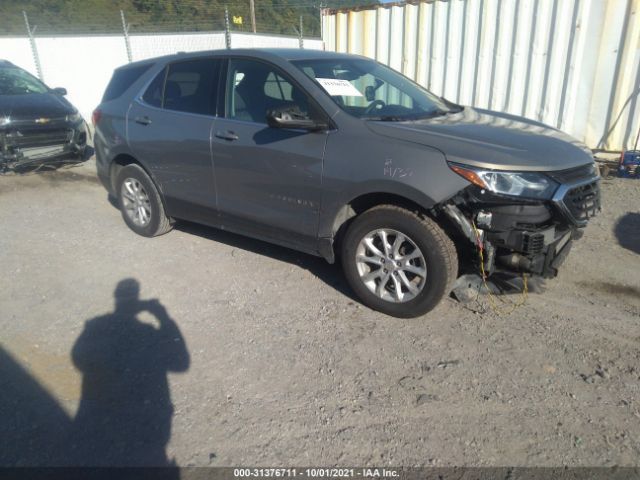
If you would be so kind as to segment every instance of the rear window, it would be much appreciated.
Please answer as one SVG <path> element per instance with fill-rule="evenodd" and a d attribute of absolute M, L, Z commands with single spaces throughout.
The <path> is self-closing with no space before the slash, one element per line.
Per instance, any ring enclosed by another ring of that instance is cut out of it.
<path fill-rule="evenodd" d="M 103 102 L 113 100 L 119 97 L 153 65 L 151 64 L 144 65 L 115 70 L 113 75 L 109 84 L 106 89 L 102 100 Z"/>

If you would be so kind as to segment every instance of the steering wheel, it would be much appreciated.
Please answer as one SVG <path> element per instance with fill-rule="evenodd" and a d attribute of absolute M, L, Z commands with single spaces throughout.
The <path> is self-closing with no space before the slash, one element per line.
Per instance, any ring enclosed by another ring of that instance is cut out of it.
<path fill-rule="evenodd" d="M 370 114 L 374 112 L 378 106 L 382 107 L 387 106 L 385 102 L 379 99 L 376 99 L 366 108 L 364 114 L 366 115 Z"/>

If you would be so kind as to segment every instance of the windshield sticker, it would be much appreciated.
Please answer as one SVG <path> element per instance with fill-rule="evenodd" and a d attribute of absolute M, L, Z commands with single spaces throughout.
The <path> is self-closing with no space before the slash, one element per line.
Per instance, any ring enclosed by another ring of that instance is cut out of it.
<path fill-rule="evenodd" d="M 315 78 L 325 90 L 332 96 L 340 96 L 363 97 L 362 93 L 355 88 L 348 80 L 339 79 L 321 78 Z"/>

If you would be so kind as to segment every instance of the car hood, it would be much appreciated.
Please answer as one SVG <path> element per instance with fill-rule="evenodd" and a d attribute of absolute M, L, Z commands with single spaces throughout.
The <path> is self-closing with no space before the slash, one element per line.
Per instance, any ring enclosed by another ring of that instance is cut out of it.
<path fill-rule="evenodd" d="M 580 142 L 559 130 L 534 121 L 508 114 L 466 107 L 463 111 L 423 120 L 400 122 L 368 121 L 367 125 L 375 133 L 436 148 L 443 152 L 449 161 L 490 169 L 530 171 L 551 171 L 567 169 L 593 162 L 592 152 Z"/>
<path fill-rule="evenodd" d="M 4 95 L 0 95 L 0 117 L 10 117 L 17 120 L 25 120 L 37 118 L 59 118 L 75 112 L 75 108 L 61 95 L 50 93 L 42 94 Z"/>

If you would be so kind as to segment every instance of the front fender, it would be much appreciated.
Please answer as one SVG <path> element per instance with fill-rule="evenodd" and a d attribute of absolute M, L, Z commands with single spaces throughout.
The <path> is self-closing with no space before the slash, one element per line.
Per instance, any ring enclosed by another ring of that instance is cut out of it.
<path fill-rule="evenodd" d="M 449 169 L 444 154 L 437 149 L 401 140 L 371 134 L 370 130 L 361 130 L 362 135 L 345 135 L 340 132 L 329 135 L 327 143 L 323 176 L 323 195 L 318 232 L 320 238 L 329 238 L 333 236 L 336 219 L 353 200 L 367 194 L 384 194 L 400 197 L 418 205 L 425 209 L 429 209 L 453 196 L 468 185 L 467 181 Z M 380 203 L 384 203 L 383 195 Z"/>

